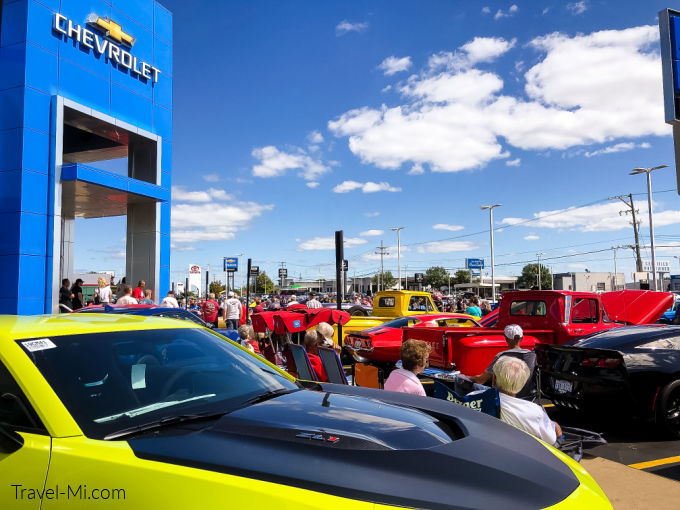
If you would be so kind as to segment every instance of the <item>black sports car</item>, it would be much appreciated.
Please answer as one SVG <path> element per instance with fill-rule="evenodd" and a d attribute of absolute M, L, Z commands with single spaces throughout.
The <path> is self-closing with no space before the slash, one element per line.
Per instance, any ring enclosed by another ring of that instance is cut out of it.
<path fill-rule="evenodd" d="M 680 439 L 680 326 L 645 325 L 611 329 L 565 345 L 538 344 L 535 349 L 542 376 L 542 390 L 557 406 L 579 410 L 609 412 L 653 418 L 665 432 Z"/>

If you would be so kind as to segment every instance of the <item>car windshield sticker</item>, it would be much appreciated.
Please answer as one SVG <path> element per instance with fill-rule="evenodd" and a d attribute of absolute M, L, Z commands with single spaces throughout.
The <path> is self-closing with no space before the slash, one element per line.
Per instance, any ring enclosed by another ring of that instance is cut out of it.
<path fill-rule="evenodd" d="M 131 381 L 132 389 L 142 389 L 146 388 L 145 375 L 146 364 L 136 364 L 131 366 Z"/>
<path fill-rule="evenodd" d="M 21 344 L 30 352 L 39 351 L 58 347 L 49 339 L 45 338 L 44 339 L 40 339 L 25 341 Z"/>

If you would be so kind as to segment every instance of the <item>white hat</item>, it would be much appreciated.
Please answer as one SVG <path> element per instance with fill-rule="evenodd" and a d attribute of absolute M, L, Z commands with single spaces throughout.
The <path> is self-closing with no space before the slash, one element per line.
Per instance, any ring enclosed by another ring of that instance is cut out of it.
<path fill-rule="evenodd" d="M 521 340 L 523 337 L 523 330 L 519 325 L 515 324 L 510 324 L 504 328 L 504 334 L 507 339 L 512 340 Z"/>
<path fill-rule="evenodd" d="M 232 291 L 229 291 L 228 293 L 228 297 L 234 297 L 235 295 L 236 294 Z"/>

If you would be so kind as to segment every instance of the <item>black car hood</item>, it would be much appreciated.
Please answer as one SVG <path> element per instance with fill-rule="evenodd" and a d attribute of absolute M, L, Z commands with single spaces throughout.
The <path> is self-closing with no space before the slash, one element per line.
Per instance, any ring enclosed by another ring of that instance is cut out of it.
<path fill-rule="evenodd" d="M 142 459 L 159 461 L 278 483 L 354 499 L 407 507 L 460 509 L 483 508 L 543 508 L 560 502 L 580 485 L 570 468 L 533 438 L 488 416 L 445 401 L 389 392 L 326 384 L 319 387 L 329 391 L 301 390 L 235 411 L 210 424 L 189 424 L 128 441 L 135 454 Z M 358 398 L 347 393 L 371 397 Z"/>

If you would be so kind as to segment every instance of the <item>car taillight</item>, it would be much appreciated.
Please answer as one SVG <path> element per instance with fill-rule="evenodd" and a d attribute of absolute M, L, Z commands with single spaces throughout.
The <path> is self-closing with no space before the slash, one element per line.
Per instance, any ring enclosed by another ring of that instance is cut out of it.
<path fill-rule="evenodd" d="M 584 358 L 580 363 L 581 366 L 586 367 L 592 367 L 612 369 L 617 367 L 621 365 L 621 359 L 617 358 Z"/>

